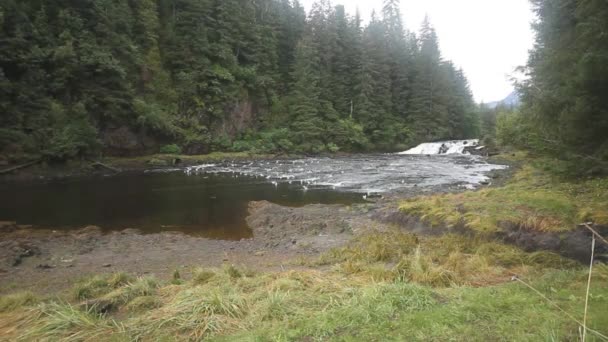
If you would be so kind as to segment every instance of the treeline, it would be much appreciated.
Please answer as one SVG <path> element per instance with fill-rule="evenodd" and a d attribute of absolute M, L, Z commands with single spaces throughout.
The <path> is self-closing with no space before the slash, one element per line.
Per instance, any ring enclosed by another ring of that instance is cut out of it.
<path fill-rule="evenodd" d="M 520 86 L 523 103 L 521 110 L 499 115 L 496 122 L 497 138 L 500 143 L 529 149 L 536 152 L 554 156 L 567 162 L 563 171 L 572 174 L 608 174 L 608 1 L 548 0 L 530 0 L 538 17 L 534 27 L 536 34 L 536 43 L 526 66 L 522 69 L 528 77 Z"/>
<path fill-rule="evenodd" d="M 464 73 L 441 57 L 436 33 L 427 19 L 417 35 L 404 29 L 398 0 L 385 0 L 381 13 L 374 14 L 365 26 L 359 15 L 349 15 L 342 6 L 334 6 L 327 0 L 317 1 L 308 15 L 298 1 L 280 0 L 1 0 L 0 8 L 0 154 L 12 158 L 34 155 L 55 159 L 67 159 L 102 152 L 121 155 L 157 152 L 165 144 L 164 150 L 194 154 L 218 150 L 317 153 L 327 151 L 391 150 L 424 141 L 473 137 L 478 134 L 479 124 L 474 103 Z"/>

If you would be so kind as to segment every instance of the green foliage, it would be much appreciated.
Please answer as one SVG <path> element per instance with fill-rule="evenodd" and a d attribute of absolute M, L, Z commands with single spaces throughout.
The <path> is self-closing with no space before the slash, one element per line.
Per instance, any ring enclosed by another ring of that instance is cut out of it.
<path fill-rule="evenodd" d="M 108 1 L 86 0 L 81 3 L 43 3 L 37 0 L 8 1 L 1 4 L 2 20 L 0 30 L 4 45 L 0 57 L 0 118 L 1 154 L 21 159 L 28 154 L 63 161 L 129 146 L 108 146 L 107 132 L 124 126 L 139 140 L 152 138 L 159 142 L 179 145 L 187 155 L 229 150 L 246 151 L 315 153 L 341 151 L 390 150 L 429 139 L 471 137 L 477 133 L 471 96 L 464 73 L 440 58 L 436 34 L 427 20 L 419 39 L 405 29 L 401 20 L 398 1 L 387 1 L 380 18 L 375 16 L 365 27 L 359 15 L 350 16 L 342 5 L 334 7 L 327 1 L 316 2 L 308 18 L 299 2 L 276 0 L 176 0 Z"/>
<path fill-rule="evenodd" d="M 177 145 L 173 144 L 169 145 L 166 145 L 161 147 L 160 152 L 162 154 L 180 154 L 182 153 L 182 149 Z"/>
<path fill-rule="evenodd" d="M 534 26 L 536 33 L 536 43 L 525 69 L 530 78 L 521 84 L 523 99 L 523 116 L 503 123 L 527 128 L 516 140 L 528 140 L 524 135 L 532 133 L 532 141 L 523 141 L 528 147 L 540 152 L 557 156 L 571 162 L 571 169 L 586 172 L 598 167 L 603 168 L 605 173 L 608 166 L 608 137 L 605 132 L 608 131 L 608 99 L 605 94 L 608 86 L 608 38 L 604 33 L 608 27 L 608 4 L 602 1 L 548 0 L 532 0 L 533 9 L 539 17 Z"/>
<path fill-rule="evenodd" d="M 235 141 L 232 146 L 232 150 L 236 152 L 242 152 L 246 151 L 256 153 L 273 153 L 277 152 L 282 153 L 293 152 L 295 149 L 294 144 L 292 141 L 292 132 L 285 128 L 277 129 L 259 132 L 249 132 L 243 135 L 240 139 Z"/>

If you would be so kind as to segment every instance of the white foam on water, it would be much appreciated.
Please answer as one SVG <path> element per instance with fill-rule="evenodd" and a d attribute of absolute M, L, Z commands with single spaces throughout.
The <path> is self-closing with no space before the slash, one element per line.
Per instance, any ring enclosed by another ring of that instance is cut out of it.
<path fill-rule="evenodd" d="M 470 140 L 462 140 L 446 141 L 430 143 L 424 143 L 417 146 L 409 150 L 403 152 L 397 153 L 400 155 L 424 155 L 455 154 L 468 154 L 464 151 L 466 147 L 476 147 L 480 144 L 478 139 L 472 139 Z"/>
<path fill-rule="evenodd" d="M 468 144 L 455 144 L 445 149 L 446 154 L 455 151 L 451 156 L 399 155 L 392 154 L 376 155 L 358 155 L 346 157 L 326 158 L 308 158 L 296 160 L 282 160 L 207 164 L 185 168 L 186 175 L 223 174 L 260 178 L 269 183 L 275 182 L 302 189 L 325 188 L 353 192 L 383 193 L 397 191 L 405 191 L 409 188 L 416 187 L 420 188 L 447 185 L 468 184 L 475 187 L 488 180 L 487 172 L 506 168 L 506 166 L 489 164 L 483 157 L 457 154 L 460 149 L 454 146 L 470 146 L 475 142 L 470 140 Z"/>

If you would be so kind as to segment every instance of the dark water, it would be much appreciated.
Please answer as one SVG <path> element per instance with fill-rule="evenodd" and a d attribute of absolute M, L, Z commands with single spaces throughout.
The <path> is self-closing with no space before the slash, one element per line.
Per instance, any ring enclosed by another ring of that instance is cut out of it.
<path fill-rule="evenodd" d="M 20 224 L 57 229 L 72 229 L 94 224 L 106 230 L 119 230 L 127 228 L 137 228 L 149 233 L 164 231 L 180 231 L 212 238 L 233 240 L 252 237 L 252 233 L 246 225 L 247 206 L 250 201 L 267 200 L 281 205 L 298 206 L 312 203 L 335 204 L 349 204 L 364 201 L 364 195 L 371 192 L 378 193 L 408 192 L 415 187 L 417 192 L 439 186 L 458 184 L 471 189 L 487 178 L 487 172 L 503 166 L 488 164 L 484 159 L 470 156 L 428 156 L 363 155 L 339 158 L 311 158 L 307 159 L 219 163 L 162 172 L 133 173 L 114 176 L 79 179 L 41 184 L 0 184 L 0 221 L 16 221 Z"/>
<path fill-rule="evenodd" d="M 92 225 L 100 226 L 105 230 L 121 230 L 127 228 L 137 228 L 149 233 L 164 231 L 180 231 L 211 238 L 234 240 L 252 237 L 252 233 L 245 223 L 248 202 L 254 200 L 268 200 L 282 205 L 299 206 L 311 203 L 340 203 L 345 204 L 363 201 L 361 195 L 320 189 L 305 191 L 286 184 L 274 185 L 261 178 L 247 177 L 236 178 L 231 175 L 211 174 L 187 176 L 182 172 L 165 173 L 145 173 L 127 174 L 110 177 L 89 178 L 45 184 L 17 185 L 0 184 L 0 221 L 16 221 L 21 224 L 58 229 L 72 229 Z"/>

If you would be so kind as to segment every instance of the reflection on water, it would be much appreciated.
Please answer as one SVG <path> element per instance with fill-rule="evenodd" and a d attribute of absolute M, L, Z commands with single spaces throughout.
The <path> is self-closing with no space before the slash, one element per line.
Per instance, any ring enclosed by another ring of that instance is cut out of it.
<path fill-rule="evenodd" d="M 416 187 L 458 184 L 473 186 L 486 179 L 487 171 L 503 167 L 488 164 L 481 158 L 471 157 L 371 155 L 339 158 L 314 158 L 295 160 L 240 162 L 231 162 L 214 165 L 206 165 L 173 171 L 122 174 L 116 176 L 79 179 L 43 184 L 0 184 L 0 221 L 6 220 L 39 227 L 62 229 L 82 228 L 87 225 L 96 225 L 108 230 L 137 228 L 149 233 L 176 230 L 211 238 L 236 240 L 251 237 L 252 233 L 246 226 L 247 205 L 250 201 L 265 200 L 284 205 L 297 206 L 313 203 L 344 204 L 363 202 L 363 192 L 400 192 Z"/>
<path fill-rule="evenodd" d="M 149 233 L 164 231 L 181 231 L 210 238 L 236 240 L 251 237 L 252 233 L 245 223 L 248 202 L 254 200 L 267 200 L 284 205 L 297 206 L 313 203 L 345 203 L 362 202 L 361 195 L 320 190 L 306 191 L 286 185 L 276 186 L 263 180 L 250 177 L 235 177 L 227 175 L 203 175 L 188 177 L 181 172 L 167 173 L 147 173 L 125 174 L 112 177 L 82 179 L 42 184 L 0 185 L 0 220 L 16 221 L 21 224 L 58 229 L 82 228 L 87 225 L 96 225 L 108 230 L 116 230 L 128 228 L 137 228 Z"/>

